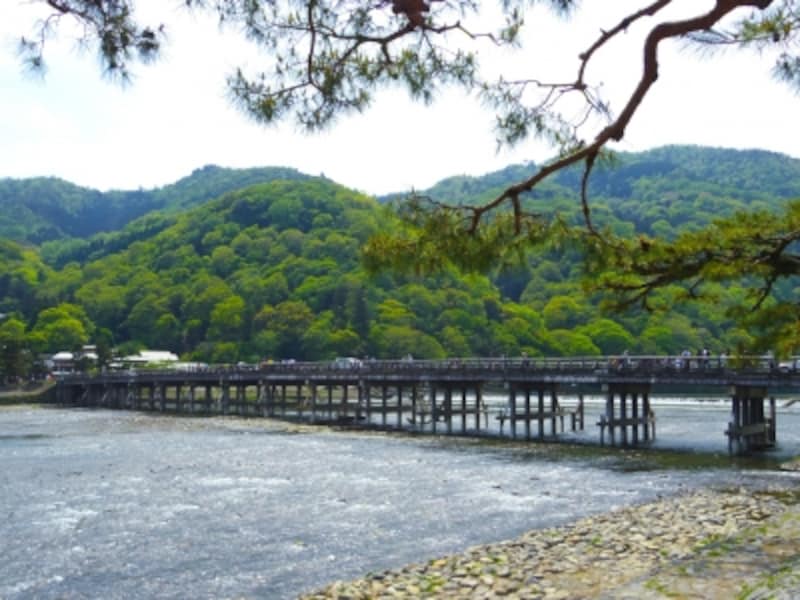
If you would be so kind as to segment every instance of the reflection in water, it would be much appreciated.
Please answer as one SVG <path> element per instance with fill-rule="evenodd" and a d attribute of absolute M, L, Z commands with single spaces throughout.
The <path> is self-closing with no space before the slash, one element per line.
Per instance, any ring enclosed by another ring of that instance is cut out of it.
<path fill-rule="evenodd" d="M 776 477 L 768 461 L 736 462 L 714 448 L 701 453 L 688 452 L 692 438 L 698 443 L 702 410 L 679 434 L 678 452 L 604 450 L 594 445 L 549 444 L 317 430 L 262 420 L 168 418 L 121 412 L 20 408 L 0 410 L 0 532 L 4 557 L 0 564 L 0 598 L 152 597 L 169 598 L 290 598 L 335 579 L 347 578 L 459 550 L 478 543 L 510 538 L 527 530 L 563 523 L 582 516 L 708 484 L 738 485 Z M 665 444 L 673 428 L 668 407 L 659 407 L 659 444 Z M 597 433 L 588 426 L 587 439 Z"/>

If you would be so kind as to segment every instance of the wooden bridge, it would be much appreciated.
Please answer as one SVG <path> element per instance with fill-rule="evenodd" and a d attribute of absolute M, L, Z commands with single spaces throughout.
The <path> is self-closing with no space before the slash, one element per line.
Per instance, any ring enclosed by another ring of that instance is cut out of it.
<path fill-rule="evenodd" d="M 521 439 L 542 439 L 565 431 L 566 418 L 572 431 L 584 429 L 584 395 L 605 397 L 605 409 L 597 424 L 601 443 L 639 445 L 655 439 L 656 416 L 650 401 L 653 394 L 690 395 L 709 393 L 732 399 L 731 418 L 725 431 L 730 452 L 740 453 L 773 447 L 776 441 L 775 395 L 800 392 L 800 362 L 778 363 L 767 357 L 703 357 L 617 356 L 580 358 L 458 359 L 454 360 L 346 361 L 303 363 L 272 363 L 252 366 L 116 371 L 93 375 L 73 374 L 59 377 L 52 399 L 62 405 L 144 410 L 196 415 L 229 415 L 275 417 L 300 421 L 466 435 L 498 435 Z"/>

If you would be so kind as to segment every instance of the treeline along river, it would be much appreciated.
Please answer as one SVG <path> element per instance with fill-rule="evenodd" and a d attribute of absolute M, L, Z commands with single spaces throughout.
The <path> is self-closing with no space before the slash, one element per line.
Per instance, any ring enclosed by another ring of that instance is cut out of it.
<path fill-rule="evenodd" d="M 657 398 L 658 438 L 646 451 L 599 448 L 594 425 L 602 404 L 588 399 L 586 417 L 585 443 L 548 443 L 341 431 L 260 419 L 171 417 L 122 411 L 20 407 L 0 407 L 0 598 L 291 598 L 327 583 L 449 553 L 478 543 L 506 539 L 528 530 L 569 522 L 581 516 L 706 486 L 758 485 L 795 476 L 776 469 L 781 459 L 800 454 L 800 405 L 779 401 L 777 450 L 754 458 L 729 458 L 723 432 L 730 406 L 726 401 L 694 401 L 687 419 L 687 406 Z"/>

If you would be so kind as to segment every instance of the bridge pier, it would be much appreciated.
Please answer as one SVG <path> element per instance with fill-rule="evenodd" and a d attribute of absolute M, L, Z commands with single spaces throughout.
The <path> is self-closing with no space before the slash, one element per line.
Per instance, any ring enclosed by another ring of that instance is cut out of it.
<path fill-rule="evenodd" d="M 655 439 L 655 416 L 650 405 L 650 386 L 646 384 L 608 383 L 607 390 L 605 411 L 597 424 L 600 428 L 600 443 L 604 446 L 606 429 L 608 429 L 611 445 L 616 445 L 616 435 L 618 429 L 621 439 L 621 446 L 631 445 L 636 446 L 640 443 L 639 433 L 641 428 L 642 442 L 646 443 Z M 628 416 L 628 397 L 631 401 L 631 416 Z M 615 407 L 615 400 L 619 397 L 619 411 Z M 641 396 L 641 414 L 639 402 Z M 629 427 L 631 435 L 629 443 Z"/>
<path fill-rule="evenodd" d="M 456 424 L 456 420 L 460 421 L 459 434 L 464 435 L 468 434 L 470 422 L 476 433 L 480 432 L 480 417 L 483 410 L 481 386 L 479 382 L 447 382 L 430 383 L 430 408 L 432 427 L 434 434 L 437 430 L 437 421 L 444 421 L 447 435 L 453 435 Z M 468 401 L 468 395 L 473 389 L 475 398 L 474 403 Z M 439 402 L 438 389 L 442 389 L 442 396 Z M 421 412 L 423 423 L 426 412 Z"/>
<path fill-rule="evenodd" d="M 555 437 L 560 432 L 565 432 L 565 416 L 570 415 L 570 427 L 573 432 L 577 430 L 578 426 L 583 430 L 583 397 L 579 397 L 578 406 L 572 410 L 562 406 L 559 398 L 558 384 L 550 382 L 514 382 L 509 385 L 508 414 L 503 413 L 498 417 L 501 421 L 501 434 L 504 421 L 509 420 L 512 438 L 517 439 L 517 423 L 521 420 L 524 424 L 524 434 L 526 440 L 532 440 L 532 421 L 537 423 L 537 436 L 540 440 L 545 438 L 546 421 L 550 421 L 550 434 Z M 518 402 L 518 393 L 523 397 L 522 407 Z M 536 399 L 536 407 L 532 406 L 532 397 L 535 393 Z M 549 397 L 549 408 L 547 401 Z"/>
<path fill-rule="evenodd" d="M 765 401 L 767 397 L 767 389 L 762 387 L 746 386 L 742 385 L 733 387 L 731 419 L 725 432 L 728 438 L 728 447 L 730 455 L 734 453 L 734 447 L 737 454 L 774 447 L 776 440 L 776 410 L 774 397 L 769 397 L 769 415 L 765 416 Z"/>

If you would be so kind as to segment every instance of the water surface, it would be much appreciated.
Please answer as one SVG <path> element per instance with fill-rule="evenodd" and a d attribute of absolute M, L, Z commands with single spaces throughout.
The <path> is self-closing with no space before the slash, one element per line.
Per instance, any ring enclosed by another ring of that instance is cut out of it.
<path fill-rule="evenodd" d="M 704 430 L 700 415 L 689 424 L 670 424 L 670 408 L 660 407 L 659 445 L 677 434 L 676 452 L 603 450 L 595 445 L 540 444 L 304 429 L 260 419 L 177 418 L 116 411 L 12 407 L 0 409 L 0 538 L 4 554 L 0 566 L 0 598 L 291 598 L 329 582 L 461 550 L 474 544 L 511 538 L 530 529 L 560 524 L 582 516 L 706 485 L 743 485 L 789 476 L 771 471 L 772 461 L 731 461 L 723 451 L 724 437 L 699 453 L 687 451 Z M 781 452 L 790 453 L 798 441 L 779 429 L 786 440 Z M 587 437 L 596 436 L 593 417 L 587 416 Z M 784 420 L 800 424 L 799 413 Z"/>

